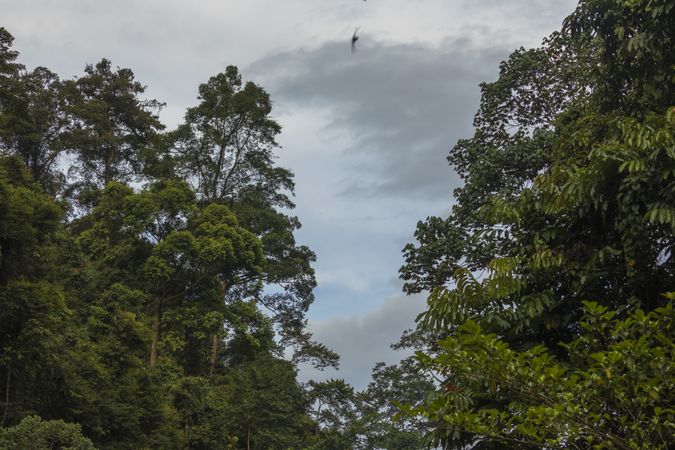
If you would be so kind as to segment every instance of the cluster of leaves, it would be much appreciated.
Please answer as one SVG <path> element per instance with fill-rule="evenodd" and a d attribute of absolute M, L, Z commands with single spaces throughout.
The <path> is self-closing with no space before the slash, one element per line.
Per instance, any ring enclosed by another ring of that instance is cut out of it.
<path fill-rule="evenodd" d="M 0 449 L 6 450 L 17 449 L 42 449 L 65 448 L 73 450 L 94 450 L 95 448 L 92 442 L 81 434 L 81 429 L 79 425 L 75 424 L 69 424 L 59 420 L 44 421 L 36 416 L 27 416 L 21 422 L 14 426 L 0 430 Z"/>
<path fill-rule="evenodd" d="M 428 308 L 419 318 L 418 335 L 424 338 L 420 360 L 431 365 L 445 381 L 427 406 L 410 410 L 438 423 L 430 442 L 454 448 L 469 444 L 477 448 L 663 448 L 673 435 L 673 412 L 661 396 L 671 382 L 670 351 L 671 298 L 662 295 L 675 290 L 675 129 L 674 52 L 675 1 L 582 0 L 560 30 L 549 37 L 539 49 L 517 51 L 503 64 L 497 82 L 483 84 L 481 106 L 475 120 L 475 137 L 457 142 L 448 159 L 466 184 L 454 192 L 457 202 L 448 218 L 431 218 L 417 224 L 417 243 L 405 247 L 406 264 L 401 270 L 407 293 L 429 291 Z M 591 420 L 595 428 L 586 430 L 579 422 Z M 626 369 L 627 361 L 642 361 Z M 667 362 L 658 367 L 661 353 Z"/>
<path fill-rule="evenodd" d="M 432 396 L 418 411 L 443 418 L 442 431 L 448 435 L 470 432 L 480 439 L 494 440 L 513 445 L 553 448 L 641 449 L 667 448 L 673 437 L 675 414 L 669 398 L 675 378 L 673 366 L 673 303 L 646 314 L 640 310 L 633 311 L 626 319 L 616 321 L 616 313 L 596 303 L 585 302 L 586 315 L 580 323 L 581 334 L 564 347 L 566 353 L 559 360 L 544 346 L 539 345 L 524 351 L 515 351 L 494 334 L 488 334 L 475 322 L 470 320 L 460 326 L 456 334 L 440 341 L 441 352 L 436 356 L 420 355 L 420 359 L 433 370 L 447 374 L 449 379 L 443 386 L 444 394 Z M 473 406 L 481 401 L 508 405 L 508 409 Z M 457 379 L 462 380 L 461 388 L 451 382 Z"/>

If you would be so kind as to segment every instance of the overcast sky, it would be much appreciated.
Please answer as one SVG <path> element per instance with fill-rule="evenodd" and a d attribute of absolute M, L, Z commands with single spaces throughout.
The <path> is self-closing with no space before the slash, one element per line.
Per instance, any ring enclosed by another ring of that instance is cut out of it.
<path fill-rule="evenodd" d="M 297 237 L 317 253 L 316 271 L 319 285 L 310 315 L 310 326 L 316 337 L 342 355 L 342 369 L 338 372 L 328 371 L 319 377 L 343 377 L 361 389 L 367 384 L 372 366 L 378 361 L 396 362 L 401 357 L 388 349 L 424 307 L 424 297 L 404 297 L 397 272 L 402 263 L 401 248 L 411 241 L 416 222 L 429 216 L 446 214 L 452 202 L 452 190 L 459 183 L 444 159 L 456 139 L 472 135 L 471 122 L 479 100 L 479 82 L 495 80 L 499 64 L 514 48 L 537 46 L 574 9 L 575 0 L 289 0 L 0 0 L 0 23 L 14 35 L 21 62 L 30 68 L 44 65 L 65 78 L 81 75 L 84 65 L 108 57 L 116 66 L 132 68 L 138 80 L 148 86 L 147 96 L 168 103 L 160 117 L 169 128 L 179 123 L 186 107 L 196 104 L 197 86 L 232 63 L 241 69 L 244 79 L 256 81 L 272 95 L 275 117 L 281 124 L 279 163 L 296 173 L 296 212 L 304 226 Z M 350 39 L 356 27 L 361 27 L 357 53 L 350 53 Z M 304 368 L 301 379 L 318 375 Z"/>

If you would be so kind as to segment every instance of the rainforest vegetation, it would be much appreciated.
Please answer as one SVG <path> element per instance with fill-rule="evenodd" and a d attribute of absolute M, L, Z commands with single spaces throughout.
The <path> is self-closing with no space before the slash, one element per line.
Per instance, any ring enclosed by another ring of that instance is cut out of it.
<path fill-rule="evenodd" d="M 270 95 L 231 66 L 198 86 L 196 106 L 187 109 L 182 124 L 169 130 L 158 120 L 163 103 L 144 97 L 145 88 L 130 69 L 116 67 L 107 58 L 85 67 L 81 76 L 66 80 L 44 67 L 25 69 L 8 29 L 0 28 L 0 449 L 563 449 L 667 449 L 674 439 L 673 301 L 675 297 L 675 0 L 584 0 L 537 49 L 517 49 L 500 66 L 497 81 L 482 83 L 474 135 L 456 143 L 448 155 L 450 169 L 461 177 L 450 215 L 420 220 L 400 271 L 406 293 L 428 294 L 427 308 L 395 346 L 415 354 L 396 365 L 376 364 L 369 387 L 359 392 L 341 379 L 298 383 L 298 364 L 336 368 L 340 357 L 308 333 L 306 314 L 315 297 L 314 252 L 294 239 L 301 222 L 293 214 L 293 172 L 276 164 L 280 126 L 273 118 Z"/>

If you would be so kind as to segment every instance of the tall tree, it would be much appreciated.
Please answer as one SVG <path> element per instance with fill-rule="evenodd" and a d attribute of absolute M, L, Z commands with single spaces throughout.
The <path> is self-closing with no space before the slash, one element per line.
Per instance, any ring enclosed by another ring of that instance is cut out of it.
<path fill-rule="evenodd" d="M 365 391 L 360 393 L 361 407 L 361 418 L 364 438 L 362 448 L 367 449 L 409 450 L 426 448 L 425 435 L 434 428 L 429 420 L 419 416 L 401 414 L 401 405 L 413 405 L 418 406 L 424 404 L 429 393 L 435 389 L 435 383 L 430 374 L 422 368 L 412 356 L 403 360 L 398 365 L 387 365 L 381 362 L 375 365 L 372 371 L 372 380 Z"/>
<path fill-rule="evenodd" d="M 236 66 L 228 66 L 225 72 L 214 76 L 199 87 L 199 104 L 186 112 L 184 124 L 170 134 L 171 147 L 168 158 L 178 174 L 192 183 L 202 203 L 215 202 L 228 205 L 238 217 L 242 225 L 261 239 L 266 257 L 266 265 L 262 279 L 266 289 L 257 289 L 258 278 L 247 280 L 240 278 L 237 286 L 228 286 L 227 295 L 234 301 L 254 295 L 258 303 L 273 314 L 285 344 L 296 347 L 296 361 L 312 361 L 320 367 L 337 364 L 337 355 L 325 347 L 311 340 L 311 335 L 305 329 L 305 314 L 314 299 L 313 292 L 316 282 L 311 264 L 315 259 L 314 253 L 305 246 L 297 245 L 293 234 L 300 226 L 299 219 L 280 212 L 279 208 L 292 208 L 293 176 L 289 170 L 275 165 L 276 136 L 280 131 L 280 125 L 270 117 L 272 104 L 266 91 L 252 82 L 243 82 Z"/>
<path fill-rule="evenodd" d="M 180 181 L 160 181 L 149 186 L 139 193 L 134 193 L 129 187 L 116 183 L 109 184 L 98 205 L 92 212 L 92 226 L 81 233 L 80 239 L 88 252 L 102 263 L 110 274 L 111 281 L 122 280 L 152 297 L 153 336 L 149 353 L 151 366 L 156 364 L 164 309 L 170 306 L 177 307 L 186 303 L 198 302 L 207 305 L 202 315 L 210 311 L 223 313 L 223 287 L 231 283 L 238 274 L 259 273 L 264 262 L 259 241 L 253 234 L 239 227 L 237 220 L 225 206 L 212 204 L 201 209 L 195 204 L 195 196 L 185 183 Z"/>
<path fill-rule="evenodd" d="M 9 31 L 0 26 L 0 113 L 3 113 L 5 109 L 12 99 L 12 86 L 21 73 L 24 69 L 24 65 L 15 62 L 20 53 L 12 48 L 14 38 Z"/>
<path fill-rule="evenodd" d="M 31 72 L 23 74 L 15 79 L 11 100 L 3 110 L 0 128 L 0 153 L 19 156 L 31 171 L 33 179 L 42 184 L 45 189 L 53 195 L 57 193 L 64 181 L 61 173 L 57 170 L 56 166 L 64 150 L 63 139 L 68 123 L 63 107 L 60 87 L 61 83 L 57 75 L 43 67 L 38 67 Z"/>
<path fill-rule="evenodd" d="M 307 402 L 303 390 L 297 382 L 295 369 L 290 362 L 267 356 L 263 356 L 255 360 L 244 364 L 234 369 L 229 376 L 228 390 L 230 396 L 228 416 L 230 425 L 238 439 L 238 448 L 249 450 L 259 448 L 304 448 L 303 444 L 311 424 L 306 414 Z"/>
<path fill-rule="evenodd" d="M 67 135 L 69 149 L 76 157 L 78 164 L 74 167 L 77 173 L 85 183 L 101 187 L 112 181 L 128 181 L 142 173 L 144 159 L 158 131 L 163 128 L 156 114 L 163 104 L 155 100 L 145 100 L 140 98 L 146 89 L 136 78 L 129 68 L 113 69 L 111 62 L 105 58 L 95 65 L 86 65 L 85 75 L 75 80 L 66 81 L 63 88 L 67 111 L 72 122 Z"/>
<path fill-rule="evenodd" d="M 310 413 L 315 423 L 314 438 L 314 445 L 310 448 L 359 448 L 362 440 L 361 432 L 362 426 L 359 410 L 360 403 L 354 388 L 341 379 L 330 379 L 322 382 L 310 381 L 308 385 L 308 397 L 311 407 Z"/>
<path fill-rule="evenodd" d="M 293 190 L 292 173 L 286 169 L 275 167 L 273 150 L 278 146 L 275 139 L 280 130 L 279 124 L 269 117 L 272 107 L 268 94 L 253 82 L 243 83 L 237 68 L 229 65 L 225 72 L 211 77 L 208 82 L 199 86 L 199 105 L 188 109 L 185 115 L 185 123 L 174 132 L 175 143 L 173 153 L 177 166 L 177 171 L 187 179 L 195 179 L 197 191 L 206 202 L 237 203 L 251 192 L 260 192 L 272 205 L 291 206 L 290 198 L 283 192 Z"/>
<path fill-rule="evenodd" d="M 645 127 L 663 129 L 659 139 L 646 144 L 656 150 L 653 176 L 659 177 L 667 168 L 668 126 L 659 108 L 665 95 L 672 101 L 672 87 L 665 86 L 661 94 L 635 111 L 639 122 L 622 119 L 598 110 L 604 107 L 608 78 L 597 73 L 599 67 L 606 71 L 605 56 L 597 49 L 617 39 L 613 31 L 609 35 L 594 31 L 576 32 L 580 14 L 591 4 L 583 1 L 562 32 L 553 34 L 542 49 L 527 52 L 552 56 L 536 65 L 519 50 L 503 65 L 499 81 L 483 87 L 484 96 L 476 119 L 477 129 L 473 139 L 460 141 L 448 157 L 466 184 L 456 191 L 457 203 L 448 219 L 432 218 L 418 226 L 416 235 L 420 244 L 406 246 L 407 264 L 400 270 L 409 293 L 462 281 L 461 290 L 473 273 L 495 271 L 494 287 L 498 285 L 499 269 L 515 270 L 520 257 L 550 267 L 524 273 L 528 286 L 511 286 L 522 291 L 513 308 L 509 290 L 503 285 L 498 302 L 463 309 L 461 300 L 438 303 L 455 305 L 446 313 L 447 323 L 460 323 L 475 312 L 486 320 L 493 319 L 500 330 L 526 328 L 540 331 L 554 344 L 571 331 L 581 314 L 580 299 L 602 297 L 624 306 L 638 293 L 650 293 L 641 300 L 656 305 L 661 292 L 669 291 L 672 281 L 669 265 L 661 264 L 659 256 L 670 247 L 668 230 L 642 218 L 668 190 L 668 178 L 649 185 L 633 175 L 626 175 L 627 166 L 617 167 L 630 158 L 630 143 L 645 117 L 642 109 L 649 108 L 662 118 L 651 117 Z M 643 27 L 641 17 L 653 13 L 618 2 L 614 10 L 619 16 L 628 7 L 635 15 L 625 14 L 625 27 Z M 562 85 L 544 75 L 536 85 L 530 82 L 548 66 L 576 77 Z M 561 193 L 587 195 L 583 202 L 570 198 L 567 212 L 552 211 L 554 201 Z M 624 147 L 625 156 L 589 153 L 593 148 Z M 545 257 L 564 258 L 566 270 L 551 267 Z M 543 181 L 550 183 L 548 197 L 539 199 Z M 661 68 L 672 65 L 672 56 L 665 52 Z M 621 46 L 626 50 L 635 39 L 624 35 Z M 502 142 L 500 136 L 509 128 L 517 131 Z M 643 190 L 641 196 L 625 195 L 623 190 Z M 572 192 L 572 180 L 585 184 Z M 660 6 L 654 13 L 665 20 Z M 626 91 L 623 96 L 630 97 L 634 91 Z"/>

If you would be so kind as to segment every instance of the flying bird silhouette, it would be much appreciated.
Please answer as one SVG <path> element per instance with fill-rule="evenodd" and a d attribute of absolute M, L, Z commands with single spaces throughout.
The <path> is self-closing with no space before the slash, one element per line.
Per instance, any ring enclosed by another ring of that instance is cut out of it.
<path fill-rule="evenodd" d="M 356 42 L 358 41 L 359 37 L 357 34 L 359 27 L 357 27 L 354 32 L 351 41 L 351 50 L 353 54 L 356 50 Z"/>

